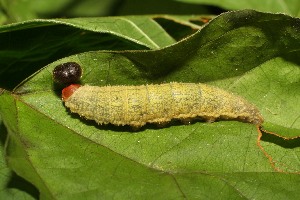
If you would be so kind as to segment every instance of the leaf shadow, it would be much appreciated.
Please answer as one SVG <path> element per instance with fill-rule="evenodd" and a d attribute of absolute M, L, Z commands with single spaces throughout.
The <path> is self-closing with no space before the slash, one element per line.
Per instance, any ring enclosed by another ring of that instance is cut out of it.
<path fill-rule="evenodd" d="M 85 119 L 84 117 L 80 117 L 77 113 L 73 113 L 68 110 L 68 114 L 71 118 L 80 120 L 80 122 L 87 126 L 92 126 L 99 130 L 104 131 L 111 131 L 115 132 L 124 133 L 125 132 L 134 134 L 148 130 L 159 130 L 167 128 L 190 125 L 198 123 L 211 123 L 223 121 L 236 121 L 244 123 L 248 123 L 243 119 L 238 119 L 240 118 L 232 119 L 215 119 L 215 121 L 212 121 L 202 117 L 198 117 L 186 119 L 172 119 L 171 121 L 158 124 L 156 123 L 148 123 L 145 125 L 141 127 L 131 127 L 130 125 L 118 126 L 108 123 L 110 124 L 102 124 L 102 125 L 97 123 L 93 120 Z"/>
<path fill-rule="evenodd" d="M 68 114 L 71 118 L 75 119 L 79 119 L 81 123 L 82 123 L 88 127 L 89 126 L 95 127 L 97 129 L 101 131 L 111 131 L 115 132 L 124 133 L 125 132 L 134 134 L 137 133 L 142 132 L 148 129 L 151 130 L 159 130 L 163 128 L 168 128 L 172 126 L 177 126 L 184 125 L 177 120 L 172 120 L 171 122 L 162 124 L 161 125 L 155 124 L 151 124 L 147 123 L 147 124 L 141 127 L 131 127 L 130 125 L 118 126 L 111 124 L 99 124 L 97 123 L 93 120 L 86 119 L 82 117 L 81 117 L 76 113 L 71 113 L 68 109 Z"/>
<path fill-rule="evenodd" d="M 12 189 L 16 189 L 24 192 L 28 194 L 35 199 L 39 199 L 39 192 L 37 188 L 32 184 L 26 180 L 16 174 L 17 173 L 12 172 L 10 176 L 10 179 L 6 186 L 8 188 Z"/>
<path fill-rule="evenodd" d="M 14 172 L 11 169 L 10 174 L 7 174 L 8 177 L 9 175 L 9 179 L 6 184 L 6 188 L 0 188 L 0 190 L 4 189 L 15 189 L 26 193 L 33 197 L 35 199 L 39 199 L 39 192 L 37 188 L 32 184 L 26 180 L 19 176 Z M 5 144 L 8 136 L 8 132 L 6 127 L 5 127 L 4 123 L 0 121 L 0 149 L 1 147 L 4 151 Z M 1 156 L 5 157 L 4 152 Z"/>
<path fill-rule="evenodd" d="M 282 56 L 282 58 L 289 62 L 293 63 L 299 66 L 297 67 L 300 67 L 300 62 L 299 58 L 300 52 L 296 51 L 294 52 L 289 52 L 289 53 Z"/>
<path fill-rule="evenodd" d="M 261 140 L 265 142 L 272 143 L 287 149 L 291 149 L 298 148 L 300 147 L 300 138 L 290 139 L 285 139 L 277 136 L 273 134 L 265 133 L 267 132 L 262 132 L 262 135 Z"/>
<path fill-rule="evenodd" d="M 8 134 L 7 129 L 4 124 L 1 120 L 0 118 L 0 147 L 4 147 L 7 135 Z"/>

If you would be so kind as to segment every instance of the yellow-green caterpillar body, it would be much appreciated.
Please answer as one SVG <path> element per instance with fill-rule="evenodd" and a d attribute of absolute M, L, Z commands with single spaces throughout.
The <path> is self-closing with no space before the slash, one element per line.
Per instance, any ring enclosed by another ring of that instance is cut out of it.
<path fill-rule="evenodd" d="M 221 89 L 204 84 L 198 83 L 181 83 L 171 82 L 173 83 L 133 86 L 102 86 L 104 87 L 86 85 L 82 86 L 78 85 L 71 85 L 63 90 L 63 98 L 65 105 L 73 112 L 88 119 L 94 120 L 99 124 L 129 125 L 133 127 L 139 127 L 143 126 L 147 123 L 163 123 L 171 121 L 173 119 L 188 120 L 198 117 L 211 122 L 217 119 L 235 119 L 259 125 L 264 121 L 258 109 L 243 98 Z"/>

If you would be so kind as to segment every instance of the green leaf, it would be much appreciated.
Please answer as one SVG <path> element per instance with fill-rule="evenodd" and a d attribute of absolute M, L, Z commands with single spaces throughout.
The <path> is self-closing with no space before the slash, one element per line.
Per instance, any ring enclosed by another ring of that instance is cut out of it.
<path fill-rule="evenodd" d="M 3 123 L 2 122 L 1 115 L 0 117 L 0 199 L 10 200 L 11 199 L 24 199 L 28 200 L 33 199 L 29 194 L 33 194 L 35 189 L 21 178 L 15 175 L 12 170 L 8 167 L 6 163 L 4 153 L 5 155 L 4 147 L 5 149 L 5 145 L 4 145 L 7 133 L 6 129 Z"/>
<path fill-rule="evenodd" d="M 299 17 L 300 15 L 299 9 L 300 5 L 300 1 L 296 0 L 287 0 L 283 1 L 279 0 L 263 0 L 265 1 L 257 0 L 238 0 L 240 1 L 232 0 L 221 0 L 223 1 L 215 0 L 176 0 L 178 1 L 186 3 L 201 4 L 217 6 L 221 7 L 228 10 L 249 9 L 254 9 L 260 11 L 277 13 L 277 12 L 289 14 L 293 16 Z"/>
<path fill-rule="evenodd" d="M 12 94 L 5 92 L 0 96 L 0 112 L 8 128 L 10 135 L 7 151 L 9 166 L 15 171 L 38 188 L 42 198 L 89 199 L 146 199 L 190 199 L 194 198 L 207 199 L 295 199 L 299 198 L 300 168 L 298 161 L 295 157 L 299 157 L 299 142 L 289 143 L 296 140 L 277 140 L 286 135 L 280 128 L 273 129 L 278 136 L 270 138 L 264 132 L 262 138 L 258 129 L 254 125 L 235 121 L 223 121 L 212 123 L 195 122 L 190 125 L 183 125 L 179 122 L 174 122 L 163 128 L 158 128 L 154 125 L 148 125 L 136 133 L 130 127 L 102 126 L 70 113 L 64 106 L 60 98 L 61 88 L 53 83 L 52 71 L 56 65 L 70 61 L 78 62 L 83 68 L 82 84 L 99 85 L 134 85 L 175 81 L 180 82 L 204 82 L 230 91 L 244 97 L 258 107 L 265 119 L 262 129 L 268 130 L 270 123 L 289 129 L 293 134 L 292 138 L 299 137 L 300 132 L 299 111 L 300 87 L 299 58 L 299 19 L 280 14 L 269 14 L 252 11 L 237 11 L 220 15 L 196 33 L 170 46 L 156 50 L 144 51 L 102 51 L 86 52 L 66 57 L 51 63 L 18 86 Z M 281 162 L 279 167 L 273 164 L 279 158 Z"/>
<path fill-rule="evenodd" d="M 299 164 L 294 157 L 298 155 L 295 153 L 299 148 L 299 137 L 297 138 L 292 139 L 288 140 L 277 136 L 273 134 L 263 134 L 261 138 L 261 140 L 258 144 L 261 149 L 269 160 L 273 168 L 280 172 L 284 172 L 295 173 L 299 174 Z"/>
<path fill-rule="evenodd" d="M 185 15 L 196 14 L 200 15 L 205 14 L 211 14 L 212 10 L 209 7 L 200 5 L 193 5 L 179 2 L 172 0 L 146 0 L 140 1 L 132 0 L 128 0 L 122 4 L 117 10 L 118 15 L 131 15 L 152 14 L 168 14 Z"/>
<path fill-rule="evenodd" d="M 5 23 L 7 19 L 7 17 L 5 13 L 0 9 L 0 25 Z"/>
<path fill-rule="evenodd" d="M 177 24 L 182 30 L 175 29 L 176 33 L 183 37 L 199 29 L 201 27 L 189 22 L 189 18 L 183 18 L 168 16 L 129 16 L 125 17 L 87 18 L 44 20 L 34 20 L 20 23 L 12 24 L 0 27 L 0 41 L 2 41 L 0 49 L 0 65 L 2 66 L 0 70 L 0 86 L 6 88 L 11 89 L 31 74 L 45 65 L 63 57 L 83 52 L 99 50 L 118 50 L 151 49 L 156 49 L 171 45 L 176 42 L 172 36 L 174 31 L 165 32 L 164 28 L 154 19 L 164 19 L 170 22 L 164 26 L 172 22 Z M 201 21 L 201 16 L 196 19 Z M 190 15 L 191 19 L 196 18 Z M 183 30 L 182 26 L 187 27 Z M 185 30 L 189 27 L 189 31 Z M 24 40 L 24 37 L 29 39 Z"/>
<path fill-rule="evenodd" d="M 118 2 L 115 0 L 104 0 L 100 1 L 94 0 L 86 0 L 81 2 L 73 0 L 62 0 L 58 1 L 46 0 L 41 1 L 33 0 L 28 0 L 24 1 L 20 0 L 1 0 L 1 7 L 7 14 L 8 19 L 8 23 L 10 23 L 28 20 L 40 18 L 51 18 L 61 16 L 59 17 L 94 16 L 98 16 L 110 14 L 112 12 L 111 8 Z"/>

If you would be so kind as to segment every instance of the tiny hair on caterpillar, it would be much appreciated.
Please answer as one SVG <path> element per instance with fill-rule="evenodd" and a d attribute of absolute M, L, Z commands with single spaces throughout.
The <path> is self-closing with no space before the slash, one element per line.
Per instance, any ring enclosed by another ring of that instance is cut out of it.
<path fill-rule="evenodd" d="M 62 90 L 62 99 L 65 105 L 71 112 L 76 113 L 87 119 L 96 121 L 99 124 L 112 124 L 118 126 L 128 125 L 135 128 L 141 127 L 148 123 L 162 124 L 169 122 L 173 119 L 178 119 L 183 121 L 199 117 L 207 121 L 212 122 L 218 119 L 231 120 L 237 120 L 254 124 L 260 126 L 263 122 L 263 118 L 258 109 L 253 105 L 243 98 L 221 89 L 201 83 L 184 83 L 171 82 L 171 83 L 142 85 L 134 86 L 95 86 L 72 84 Z"/>

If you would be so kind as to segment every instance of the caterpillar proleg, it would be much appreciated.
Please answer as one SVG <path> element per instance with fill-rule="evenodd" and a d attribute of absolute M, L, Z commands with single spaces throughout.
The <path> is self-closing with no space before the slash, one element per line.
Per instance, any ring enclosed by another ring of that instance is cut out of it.
<path fill-rule="evenodd" d="M 69 108 L 72 112 L 77 113 L 87 119 L 95 120 L 99 124 L 128 125 L 137 128 L 143 126 L 147 123 L 165 123 L 175 119 L 185 120 L 198 117 L 212 122 L 218 119 L 234 119 L 259 125 L 264 121 L 258 109 L 243 98 L 221 89 L 204 84 L 198 83 L 183 83 L 171 82 L 173 83 L 133 86 L 102 86 L 104 87 L 86 85 L 82 86 L 73 84 L 63 89 L 62 96 L 65 106 Z"/>

